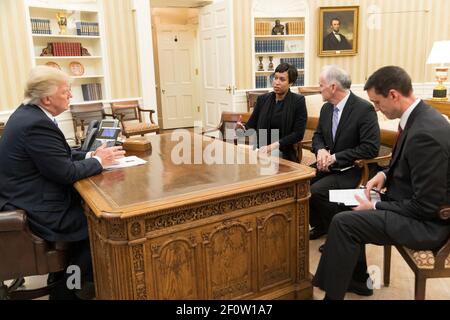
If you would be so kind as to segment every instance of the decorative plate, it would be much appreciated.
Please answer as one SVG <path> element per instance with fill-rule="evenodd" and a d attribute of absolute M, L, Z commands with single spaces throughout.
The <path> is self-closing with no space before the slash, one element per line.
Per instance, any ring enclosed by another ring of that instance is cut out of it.
<path fill-rule="evenodd" d="M 50 61 L 48 62 L 44 65 L 51 67 L 61 70 L 61 67 L 55 62 Z"/>
<path fill-rule="evenodd" d="M 72 75 L 77 76 L 81 76 L 83 75 L 85 71 L 83 66 L 81 63 L 74 61 L 69 64 L 70 72 L 71 70 Z"/>

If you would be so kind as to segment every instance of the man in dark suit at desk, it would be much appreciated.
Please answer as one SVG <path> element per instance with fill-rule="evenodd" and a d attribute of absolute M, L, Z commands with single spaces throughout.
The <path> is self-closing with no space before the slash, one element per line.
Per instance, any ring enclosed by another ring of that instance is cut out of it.
<path fill-rule="evenodd" d="M 428 250 L 440 247 L 448 238 L 450 231 L 450 225 L 439 219 L 437 213 L 438 207 L 450 203 L 450 125 L 439 113 L 414 96 L 410 77 L 404 70 L 398 67 L 390 66 L 379 69 L 368 80 L 365 86 L 371 101 L 375 103 L 375 107 L 390 119 L 400 118 L 398 139 L 394 148 L 389 169 L 379 173 L 366 184 L 366 196 L 370 199 L 369 192 L 374 188 L 378 190 L 387 189 L 385 196 L 374 204 L 369 200 L 356 197 L 361 204 L 352 211 L 341 212 L 333 218 L 329 231 L 327 242 L 312 284 L 326 291 L 326 299 L 343 299 L 346 291 L 367 295 L 373 292 L 368 278 L 364 244 L 370 243 L 381 245 L 401 245 L 417 250 Z"/>
<path fill-rule="evenodd" d="M 10 116 L 0 141 L 0 210 L 22 209 L 26 211 L 31 230 L 39 236 L 50 242 L 71 242 L 71 263 L 80 267 L 84 281 L 92 281 L 92 269 L 89 248 L 86 217 L 84 215 L 79 195 L 72 186 L 74 182 L 101 172 L 103 167 L 114 163 L 116 158 L 122 157 L 124 153 L 120 147 L 106 148 L 102 146 L 92 153 L 73 151 L 68 145 L 62 132 L 57 126 L 55 117 L 68 109 L 70 100 L 72 96 L 68 76 L 61 71 L 50 67 L 40 66 L 33 69 L 25 90 L 25 102 Z M 68 292 L 65 283 L 54 291 L 50 298 L 72 298 L 74 293 Z"/>
<path fill-rule="evenodd" d="M 330 22 L 331 31 L 328 35 L 324 37 L 323 42 L 323 50 L 330 50 L 334 51 L 345 50 L 351 50 L 352 46 L 351 45 L 344 35 L 340 33 L 340 18 L 333 18 Z"/>
<path fill-rule="evenodd" d="M 369 159 L 378 156 L 380 141 L 380 131 L 375 110 L 371 104 L 350 92 L 351 80 L 347 72 L 336 66 L 326 66 L 321 73 L 319 82 L 323 100 L 327 102 L 323 106 L 320 113 L 319 122 L 313 137 L 313 150 L 316 155 L 316 161 L 317 175 L 311 182 L 310 217 L 310 224 L 312 228 L 309 239 L 316 239 L 326 233 L 333 216 L 343 209 L 336 204 L 329 202 L 329 189 L 345 189 L 357 187 L 361 174 L 360 170 L 353 166 L 356 159 Z"/>

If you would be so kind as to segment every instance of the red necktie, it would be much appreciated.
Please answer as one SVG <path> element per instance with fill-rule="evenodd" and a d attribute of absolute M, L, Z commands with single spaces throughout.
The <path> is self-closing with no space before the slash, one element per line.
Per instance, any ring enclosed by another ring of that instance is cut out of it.
<path fill-rule="evenodd" d="M 393 146 L 392 150 L 392 154 L 393 154 L 401 135 L 403 131 L 403 130 L 400 125 L 400 124 L 399 122 L 398 129 L 396 136 L 396 139 Z"/>

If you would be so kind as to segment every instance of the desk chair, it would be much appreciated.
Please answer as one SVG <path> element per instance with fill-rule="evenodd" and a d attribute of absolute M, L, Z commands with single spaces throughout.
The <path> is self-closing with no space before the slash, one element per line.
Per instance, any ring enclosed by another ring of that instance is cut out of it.
<path fill-rule="evenodd" d="M 153 115 L 156 111 L 149 109 L 144 109 L 140 107 L 138 101 L 133 101 L 113 102 L 111 105 L 112 113 L 114 117 L 119 119 L 121 124 L 122 130 L 122 134 L 129 138 L 130 136 L 139 135 L 143 136 L 148 133 L 152 133 L 154 132 L 158 134 L 161 128 L 154 122 Z M 150 124 L 144 121 L 141 114 L 143 112 L 148 112 L 150 115 Z"/>
<path fill-rule="evenodd" d="M 29 229 L 25 212 L 22 210 L 0 212 L 0 255 L 1 259 L 0 268 L 0 300 L 7 299 L 19 300 L 20 299 L 33 299 L 50 294 L 50 289 L 57 283 L 53 283 L 43 288 L 31 290 L 17 290 L 23 283 L 23 277 L 38 275 L 43 275 L 64 270 L 67 266 L 68 260 L 68 248 L 65 243 L 50 243 L 37 236 Z M 4 284 L 5 280 L 16 279 L 9 287 Z"/>
<path fill-rule="evenodd" d="M 91 103 L 93 104 L 75 105 L 71 105 L 70 109 L 72 116 L 76 143 L 79 144 L 83 141 L 86 135 L 85 129 L 89 124 L 93 120 L 97 120 L 100 122 L 107 117 L 113 117 L 113 115 L 105 113 L 102 103 Z"/>

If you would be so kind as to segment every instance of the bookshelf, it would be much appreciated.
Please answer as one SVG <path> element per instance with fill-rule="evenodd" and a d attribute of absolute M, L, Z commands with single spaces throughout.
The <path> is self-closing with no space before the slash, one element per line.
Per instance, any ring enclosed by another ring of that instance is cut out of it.
<path fill-rule="evenodd" d="M 305 75 L 305 17 L 300 16 L 294 17 L 275 17 L 267 16 L 261 17 L 255 16 L 253 27 L 253 60 L 254 88 L 272 88 L 271 80 L 274 70 L 279 63 L 284 62 L 292 64 L 297 67 L 299 75 L 297 81 L 293 86 L 303 86 Z M 273 65 L 273 69 L 270 68 L 270 61 Z M 272 34 L 273 29 L 277 34 Z"/>
<path fill-rule="evenodd" d="M 73 97 L 70 104 L 86 104 L 96 102 L 103 102 L 109 98 L 109 85 L 106 71 L 106 47 L 104 41 L 103 21 L 100 4 L 96 1 L 75 1 L 65 2 L 50 0 L 24 0 L 26 5 L 27 27 L 31 51 L 32 66 L 49 65 L 60 68 L 71 77 Z M 68 23 L 62 27 L 57 23 L 63 19 Z M 66 29 L 61 34 L 61 29 Z"/>

